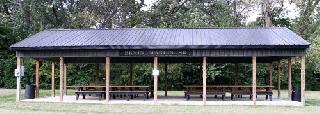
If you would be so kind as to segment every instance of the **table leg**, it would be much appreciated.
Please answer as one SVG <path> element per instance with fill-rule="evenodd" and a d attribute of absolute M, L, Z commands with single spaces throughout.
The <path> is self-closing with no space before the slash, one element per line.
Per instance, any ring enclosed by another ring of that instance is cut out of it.
<path fill-rule="evenodd" d="M 130 93 L 126 94 L 127 101 L 129 101 L 129 97 L 130 98 L 129 94 Z"/>

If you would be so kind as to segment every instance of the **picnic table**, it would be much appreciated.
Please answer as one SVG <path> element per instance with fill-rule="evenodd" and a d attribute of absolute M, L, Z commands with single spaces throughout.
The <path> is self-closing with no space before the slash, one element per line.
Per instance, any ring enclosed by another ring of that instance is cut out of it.
<path fill-rule="evenodd" d="M 84 96 L 83 97 L 84 100 L 86 96 L 87 95 L 91 96 L 93 94 L 99 97 L 99 100 L 101 100 L 104 95 L 105 97 L 105 86 L 67 86 L 67 88 L 75 88 L 76 90 L 75 92 L 76 96 L 76 100 L 78 100 L 80 95 Z"/>
<path fill-rule="evenodd" d="M 250 95 L 250 100 L 252 97 L 252 86 L 250 85 L 208 85 L 206 86 L 207 90 L 206 93 L 209 95 L 214 95 L 216 99 L 217 95 L 221 95 L 223 100 L 224 100 L 225 94 L 227 92 L 231 92 L 231 98 L 233 101 L 234 97 L 235 96 L 242 97 L 242 95 Z M 201 98 L 203 93 L 202 88 L 204 87 L 201 85 L 185 85 L 182 87 L 186 88 L 184 92 L 185 93 L 185 97 L 188 101 L 190 99 L 190 95 L 200 95 Z M 266 99 L 268 99 L 268 95 L 271 101 L 272 99 L 272 90 L 273 86 L 256 86 L 257 88 L 257 92 L 256 90 L 257 95 L 266 95 Z"/>
<path fill-rule="evenodd" d="M 132 97 L 137 97 L 138 95 L 142 95 L 144 96 L 144 100 L 147 99 L 149 99 L 150 87 L 151 86 L 139 86 L 132 85 L 128 86 L 109 86 L 111 87 L 109 92 L 110 96 L 110 100 L 111 99 L 111 95 L 114 100 L 116 97 L 116 95 L 119 95 L 121 99 L 122 96 L 126 96 L 126 97 L 128 101 L 130 96 L 132 100 L 134 98 Z"/>
<path fill-rule="evenodd" d="M 109 97 L 113 96 L 114 100 L 115 99 L 115 95 L 120 95 L 120 97 L 125 96 L 127 96 L 127 100 L 129 100 L 129 97 L 130 95 L 132 100 L 135 95 L 135 97 L 139 95 L 139 94 L 143 94 L 144 96 L 144 100 L 149 98 L 149 90 L 150 86 L 140 86 L 130 85 L 128 86 L 110 86 L 109 93 L 110 96 Z M 103 96 L 107 97 L 105 95 L 106 86 L 101 85 L 97 86 L 93 85 L 94 86 L 90 85 L 92 86 L 88 85 L 90 86 L 66 86 L 69 88 L 75 88 L 76 90 L 75 92 L 77 101 L 80 95 L 82 95 L 84 100 L 85 98 L 85 96 L 88 95 L 94 94 L 99 97 L 99 99 L 100 101 Z"/>

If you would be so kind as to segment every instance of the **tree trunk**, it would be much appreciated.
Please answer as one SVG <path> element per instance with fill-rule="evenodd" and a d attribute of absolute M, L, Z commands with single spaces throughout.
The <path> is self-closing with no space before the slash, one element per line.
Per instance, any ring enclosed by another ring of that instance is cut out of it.
<path fill-rule="evenodd" d="M 264 27 L 272 27 L 272 17 L 271 12 L 272 14 L 271 9 L 271 2 L 268 0 L 262 0 L 262 2 L 263 2 L 261 7 L 262 9 L 262 13 L 264 20 Z"/>

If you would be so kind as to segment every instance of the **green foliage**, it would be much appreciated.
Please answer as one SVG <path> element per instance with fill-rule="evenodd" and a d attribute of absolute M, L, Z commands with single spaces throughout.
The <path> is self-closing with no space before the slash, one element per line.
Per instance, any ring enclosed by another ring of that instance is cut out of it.
<path fill-rule="evenodd" d="M 3 88 L 14 88 L 15 86 L 15 78 L 13 74 L 14 70 L 15 66 L 16 67 L 14 63 L 15 59 L 15 57 L 10 53 L 5 52 L 7 51 L 3 51 L 2 53 L 1 51 L 0 65 L 1 63 L 0 72 L 0 87 Z"/>
<path fill-rule="evenodd" d="M 153 5 L 151 10 L 146 12 L 147 19 L 146 20 L 146 26 L 154 27 L 167 28 L 177 28 L 212 27 L 230 27 L 242 22 L 240 22 L 242 16 L 239 14 L 235 14 L 238 16 L 234 16 L 232 6 L 226 1 L 208 1 L 186 0 L 179 1 L 169 0 L 160 0 L 155 4 Z"/>
<path fill-rule="evenodd" d="M 307 71 L 309 77 L 307 77 L 307 79 L 309 86 L 306 87 L 308 87 L 312 90 L 318 90 L 320 87 L 319 81 L 315 80 L 316 76 L 320 76 L 320 26 L 318 26 L 316 31 L 313 33 L 309 39 L 310 44 L 311 42 L 310 48 L 308 52 L 309 52 L 307 56 L 307 62 L 306 60 L 308 70 Z"/>
<path fill-rule="evenodd" d="M 309 41 L 311 43 L 308 55 L 307 58 L 308 56 L 308 65 L 309 67 L 314 69 L 314 73 L 320 73 L 320 25 L 317 30 L 311 37 Z"/>

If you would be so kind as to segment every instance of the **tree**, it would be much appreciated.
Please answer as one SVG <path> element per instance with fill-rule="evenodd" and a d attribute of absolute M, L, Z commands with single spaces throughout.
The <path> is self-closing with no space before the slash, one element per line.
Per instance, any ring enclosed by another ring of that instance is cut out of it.
<path fill-rule="evenodd" d="M 298 34 L 304 37 L 304 38 L 308 38 L 310 34 L 308 34 L 305 32 L 312 33 L 314 32 L 314 30 L 309 31 L 311 29 L 307 29 L 313 26 L 312 25 L 313 21 L 314 23 L 313 17 L 315 13 L 315 11 L 317 7 L 317 5 L 319 5 L 320 0 L 298 0 L 295 2 L 300 9 L 300 17 L 298 18 L 297 27 Z"/>
<path fill-rule="evenodd" d="M 147 18 L 144 20 L 146 21 L 145 25 L 147 26 L 154 27 L 177 28 L 200 27 L 230 27 L 236 24 L 236 22 L 238 26 L 241 22 L 241 18 L 244 17 L 237 13 L 236 12 L 237 16 L 234 16 L 235 12 L 234 5 L 229 1 L 211 1 L 203 0 L 205 1 L 185 0 L 176 1 L 168 0 L 158 0 L 152 7 L 150 11 L 146 12 Z M 234 17 L 237 17 L 235 20 Z"/>
<path fill-rule="evenodd" d="M 115 28 L 119 27 L 121 28 L 130 27 L 134 27 L 138 24 L 140 23 L 141 13 L 141 9 L 144 4 L 144 0 L 140 0 L 140 3 L 135 0 L 94 0 L 91 2 L 90 11 L 93 12 L 97 17 L 98 15 L 98 21 L 97 19 L 98 24 L 97 28 Z"/>

